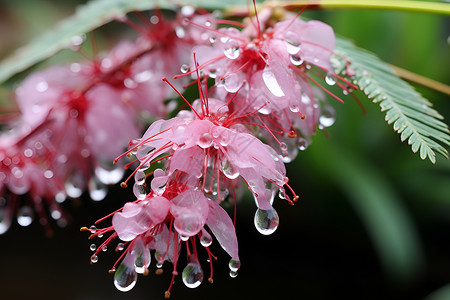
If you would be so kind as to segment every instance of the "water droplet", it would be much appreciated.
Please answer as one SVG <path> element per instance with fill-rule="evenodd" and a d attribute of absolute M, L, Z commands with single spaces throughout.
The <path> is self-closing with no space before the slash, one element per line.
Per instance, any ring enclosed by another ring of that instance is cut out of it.
<path fill-rule="evenodd" d="M 299 105 L 293 105 L 289 106 L 289 108 L 292 112 L 296 113 L 300 111 L 300 109 Z"/>
<path fill-rule="evenodd" d="M 122 243 L 118 243 L 116 249 L 116 251 L 123 251 L 124 249 L 124 244 Z"/>
<path fill-rule="evenodd" d="M 283 200 L 287 199 L 286 198 L 285 192 L 284 188 L 280 188 L 278 194 L 279 198 Z"/>
<path fill-rule="evenodd" d="M 288 147 L 286 143 L 282 142 L 281 141 L 280 146 L 281 151 L 283 151 L 284 152 L 288 150 Z"/>
<path fill-rule="evenodd" d="M 145 199 L 145 198 L 147 194 L 145 185 L 134 184 L 133 187 L 133 192 L 137 199 L 141 200 Z"/>
<path fill-rule="evenodd" d="M 98 261 L 98 256 L 96 255 L 92 255 L 90 259 L 91 263 L 97 263 Z"/>
<path fill-rule="evenodd" d="M 180 235 L 180 239 L 183 241 L 188 241 L 189 240 L 189 236 L 181 234 Z"/>
<path fill-rule="evenodd" d="M 135 271 L 140 274 L 143 274 L 145 271 L 149 266 L 151 262 L 151 255 L 148 248 L 143 248 L 145 249 L 140 249 L 143 251 L 138 251 L 140 252 L 136 253 L 135 266 Z"/>
<path fill-rule="evenodd" d="M 201 267 L 199 263 L 195 261 L 193 261 L 188 264 L 184 269 L 182 273 L 182 278 L 183 282 L 187 287 L 191 288 L 195 288 L 199 286 L 202 282 L 203 278 L 203 272 Z"/>
<path fill-rule="evenodd" d="M 265 235 L 269 235 L 273 233 L 277 228 L 279 223 L 279 218 L 277 213 L 275 209 L 263 210 L 258 208 L 255 214 L 254 221 L 255 226 L 258 231 L 262 234 Z"/>
<path fill-rule="evenodd" d="M 302 103 L 303 103 L 307 105 L 311 103 L 311 99 L 310 98 L 307 94 L 303 93 L 302 94 L 301 99 Z"/>
<path fill-rule="evenodd" d="M 61 211 L 57 208 L 53 207 L 55 208 L 51 209 L 51 213 L 50 213 L 52 218 L 55 220 L 59 220 L 62 216 L 62 215 Z"/>
<path fill-rule="evenodd" d="M 241 264 L 239 260 L 235 260 L 231 259 L 229 262 L 229 267 L 231 271 L 236 272 L 238 271 L 241 266 Z"/>
<path fill-rule="evenodd" d="M 202 230 L 202 235 L 200 239 L 200 242 L 203 247 L 209 247 L 212 243 L 212 238 L 210 234 L 204 230 Z"/>
<path fill-rule="evenodd" d="M 40 81 L 36 86 L 36 90 L 39 92 L 43 92 L 47 91 L 48 87 L 49 87 L 47 82 L 45 81 Z"/>
<path fill-rule="evenodd" d="M 123 82 L 124 86 L 129 89 L 133 89 L 137 87 L 138 85 L 138 83 L 132 79 L 130 78 L 125 78 Z"/>
<path fill-rule="evenodd" d="M 5 233 L 6 232 L 7 232 L 11 225 L 12 218 L 11 213 L 12 215 L 12 209 L 8 208 L 6 203 L 1 205 L 5 207 L 0 207 L 0 235 Z M 6 202 L 5 198 L 1 197 L 0 196 L 0 200 L 5 200 L 5 202 Z"/>
<path fill-rule="evenodd" d="M 285 40 L 286 44 L 286 47 L 287 51 L 290 55 L 294 55 L 298 53 L 299 52 L 301 48 L 301 44 L 300 43 L 287 40 Z"/>
<path fill-rule="evenodd" d="M 90 180 L 88 184 L 88 188 L 91 199 L 95 201 L 99 201 L 103 200 L 106 196 L 108 191 L 107 188 L 97 177 L 93 176 Z"/>
<path fill-rule="evenodd" d="M 336 77 L 332 75 L 328 74 L 327 76 L 326 74 L 325 81 L 328 85 L 332 86 L 336 84 Z"/>
<path fill-rule="evenodd" d="M 298 66 L 302 64 L 303 64 L 304 61 L 299 55 L 295 54 L 290 56 L 290 60 L 293 65 Z"/>
<path fill-rule="evenodd" d="M 238 46 L 236 45 L 232 45 L 234 46 L 227 47 L 224 51 L 225 56 L 229 58 L 230 59 L 236 59 L 238 58 L 240 54 L 240 50 Z"/>
<path fill-rule="evenodd" d="M 236 278 L 238 274 L 237 273 L 237 272 L 232 271 L 231 270 L 229 274 L 231 278 Z"/>
<path fill-rule="evenodd" d="M 137 273 L 134 268 L 131 268 L 126 265 L 122 263 L 123 264 L 120 264 L 116 271 L 114 275 L 114 284 L 116 288 L 120 291 L 125 292 L 129 291 L 135 286 L 137 279 Z"/>
<path fill-rule="evenodd" d="M 75 73 L 77 73 L 81 71 L 81 64 L 77 63 L 72 63 L 70 66 L 70 70 Z"/>
<path fill-rule="evenodd" d="M 95 167 L 95 174 L 98 179 L 104 184 L 115 184 L 119 182 L 123 177 L 124 172 L 125 172 L 123 168 L 111 167 L 111 169 L 107 169 L 100 166 Z"/>
<path fill-rule="evenodd" d="M 107 247 L 105 244 L 102 248 L 102 251 L 105 252 L 107 251 Z"/>
<path fill-rule="evenodd" d="M 155 15 L 154 15 L 150 17 L 150 22 L 155 25 L 156 24 L 160 23 L 159 22 L 159 17 Z"/>
<path fill-rule="evenodd" d="M 226 91 L 227 91 L 230 93 L 234 93 L 238 91 L 242 83 L 239 76 L 236 74 L 235 73 L 228 75 L 223 81 L 223 85 Z"/>
<path fill-rule="evenodd" d="M 232 180 L 237 178 L 240 175 L 238 170 L 231 165 L 228 160 L 225 160 L 225 161 L 222 166 L 222 171 L 224 175 L 228 178 Z"/>
<path fill-rule="evenodd" d="M 178 26 L 175 28 L 175 32 L 178 38 L 182 39 L 186 36 L 186 32 L 184 28 L 180 26 Z"/>
<path fill-rule="evenodd" d="M 211 36 L 209 39 L 210 43 L 213 43 L 211 44 L 215 43 L 216 39 L 216 37 L 215 36 Z"/>
<path fill-rule="evenodd" d="M 206 21 L 205 24 L 206 27 L 210 27 L 212 25 L 210 21 Z"/>
<path fill-rule="evenodd" d="M 302 151 L 306 150 L 309 145 L 309 141 L 307 139 L 303 138 L 299 138 L 298 141 L 298 148 L 301 152 Z"/>
<path fill-rule="evenodd" d="M 145 184 L 146 176 L 145 172 L 143 170 L 139 169 L 140 170 L 137 170 L 134 176 L 135 182 L 136 184 L 143 185 Z"/>
<path fill-rule="evenodd" d="M 208 76 L 213 79 L 215 79 L 217 76 L 216 72 L 218 71 L 214 70 L 210 70 Z"/>
<path fill-rule="evenodd" d="M 89 229 L 92 234 L 94 234 L 97 230 L 96 226 L 94 225 L 92 225 L 92 227 L 91 225 Z"/>
<path fill-rule="evenodd" d="M 332 126 L 335 122 L 336 118 L 335 117 L 336 114 L 334 108 L 328 105 L 326 106 L 325 106 L 319 119 L 320 125 L 322 125 L 324 127 L 328 127 Z"/>
<path fill-rule="evenodd" d="M 20 225 L 24 227 L 28 226 L 33 222 L 34 218 L 34 213 L 30 206 L 22 206 L 19 210 L 17 214 L 17 221 L 19 224 Z"/>
<path fill-rule="evenodd" d="M 285 96 L 285 95 L 280 86 L 275 76 L 268 66 L 266 66 L 262 74 L 263 79 L 266 85 L 269 90 L 274 96 L 281 97 Z"/>
<path fill-rule="evenodd" d="M 93 251 L 95 251 L 97 248 L 95 244 L 91 244 L 90 246 L 90 250 Z"/>
<path fill-rule="evenodd" d="M 193 6 L 186 5 L 182 7 L 181 10 L 182 15 L 188 17 L 194 14 L 195 10 Z"/>
<path fill-rule="evenodd" d="M 188 72 L 189 72 L 190 68 L 188 65 L 184 64 L 180 67 L 180 71 L 184 74 Z"/>
<path fill-rule="evenodd" d="M 86 37 L 86 35 L 82 34 L 84 35 L 76 35 L 71 38 L 71 44 L 74 46 L 80 46 L 85 41 Z"/>
<path fill-rule="evenodd" d="M 208 148 L 212 146 L 213 140 L 211 134 L 208 132 L 204 133 L 200 136 L 200 137 L 197 144 L 202 148 Z"/>

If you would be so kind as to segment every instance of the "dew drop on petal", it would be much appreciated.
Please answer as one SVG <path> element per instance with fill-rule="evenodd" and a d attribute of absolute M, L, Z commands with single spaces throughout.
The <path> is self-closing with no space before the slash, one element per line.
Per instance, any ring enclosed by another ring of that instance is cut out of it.
<path fill-rule="evenodd" d="M 203 278 L 203 272 L 201 267 L 199 263 L 195 261 L 194 262 L 190 262 L 184 269 L 182 273 L 182 279 L 184 284 L 189 288 L 195 288 L 199 286 L 202 282 Z"/>
<path fill-rule="evenodd" d="M 272 71 L 267 67 L 263 71 L 262 75 L 264 82 L 269 90 L 274 96 L 281 97 L 285 96 L 285 95 Z"/>
<path fill-rule="evenodd" d="M 229 47 L 228 47 L 224 50 L 224 54 L 227 58 L 232 59 L 237 59 L 239 57 L 240 53 L 239 47 L 234 45 Z"/>
<path fill-rule="evenodd" d="M 137 279 L 137 273 L 134 268 L 131 268 L 122 263 L 123 264 L 120 264 L 116 271 L 114 275 L 114 284 L 116 288 L 120 291 L 125 292 L 129 291 L 135 286 Z"/>
<path fill-rule="evenodd" d="M 49 87 L 47 82 L 45 81 L 40 81 L 36 86 L 36 90 L 39 92 L 44 92 L 48 90 L 48 86 Z"/>
<path fill-rule="evenodd" d="M 213 143 L 213 141 L 212 137 L 210 133 L 206 132 L 207 133 L 203 133 L 200 137 L 197 144 L 202 148 L 206 148 L 204 149 L 211 147 Z"/>
<path fill-rule="evenodd" d="M 290 56 L 290 60 L 293 65 L 298 66 L 302 64 L 303 64 L 304 60 L 297 54 Z"/>
<path fill-rule="evenodd" d="M 265 235 L 269 235 L 273 233 L 277 228 L 279 223 L 279 218 L 277 213 L 275 209 L 263 210 L 258 208 L 255 214 L 254 221 L 255 226 L 258 231 L 262 234 Z"/>
<path fill-rule="evenodd" d="M 34 213 L 31 207 L 27 206 L 22 206 L 19 210 L 17 214 L 17 221 L 19 224 L 20 225 L 24 227 L 28 226 L 33 222 L 34 218 Z"/>
<path fill-rule="evenodd" d="M 223 85 L 226 91 L 227 91 L 230 93 L 234 93 L 238 91 L 242 83 L 238 75 L 234 74 L 229 74 L 224 80 Z"/>
<path fill-rule="evenodd" d="M 336 84 L 336 80 L 335 76 L 328 74 L 327 76 L 326 74 L 325 81 L 328 85 L 332 86 Z"/>

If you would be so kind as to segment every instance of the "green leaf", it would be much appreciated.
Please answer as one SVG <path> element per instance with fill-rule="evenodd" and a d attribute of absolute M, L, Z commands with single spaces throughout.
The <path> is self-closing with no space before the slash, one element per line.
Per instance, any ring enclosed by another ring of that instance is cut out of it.
<path fill-rule="evenodd" d="M 419 152 L 421 159 L 429 158 L 433 164 L 436 160 L 436 152 L 448 158 L 448 151 L 443 147 L 450 144 L 450 133 L 448 125 L 442 122 L 443 117 L 433 108 L 431 103 L 415 90 L 411 85 L 399 78 L 388 64 L 382 61 L 373 54 L 363 49 L 357 47 L 352 43 L 338 37 L 334 56 L 332 58 L 332 63 L 335 73 L 345 75 L 347 66 L 356 72 L 352 79 L 354 84 L 358 86 L 373 102 L 379 104 L 382 111 L 386 112 L 386 122 L 393 125 L 394 130 L 401 134 L 401 141 L 407 140 L 414 153 Z"/>
<path fill-rule="evenodd" d="M 34 65 L 48 58 L 61 50 L 71 46 L 73 37 L 89 32 L 113 20 L 122 18 L 128 13 L 132 11 L 139 11 L 157 8 L 164 9 L 172 9 L 176 8 L 175 2 L 179 5 L 187 4 L 208 9 L 223 9 L 233 5 L 246 5 L 246 1 L 242 0 L 231 0 L 226 1 L 218 0 L 195 0 L 175 1 L 153 0 L 93 0 L 82 6 L 80 6 L 72 16 L 60 22 L 56 27 L 35 39 L 25 46 L 21 48 L 0 63 L 0 83 L 4 82 L 14 75 L 29 68 Z"/>

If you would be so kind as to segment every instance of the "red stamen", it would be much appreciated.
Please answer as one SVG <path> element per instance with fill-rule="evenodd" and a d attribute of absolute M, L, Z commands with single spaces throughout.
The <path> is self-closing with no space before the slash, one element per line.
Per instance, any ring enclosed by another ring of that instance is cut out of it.
<path fill-rule="evenodd" d="M 164 77 L 162 80 L 170 85 L 174 90 L 186 103 L 197 116 L 200 119 L 202 119 L 198 113 L 197 112 L 183 95 L 168 81 L 167 78 Z"/>

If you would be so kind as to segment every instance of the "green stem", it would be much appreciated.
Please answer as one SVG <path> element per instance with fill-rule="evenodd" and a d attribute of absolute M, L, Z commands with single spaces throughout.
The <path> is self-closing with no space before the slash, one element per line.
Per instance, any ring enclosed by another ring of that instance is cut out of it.
<path fill-rule="evenodd" d="M 421 1 L 401 0 L 308 0 L 301 0 L 297 1 L 293 0 L 294 1 L 265 1 L 263 6 L 283 7 L 287 9 L 297 10 L 305 5 L 318 6 L 319 8 L 330 9 L 368 9 L 391 10 L 409 11 L 430 13 L 450 15 L 450 3 L 432 2 Z"/>

